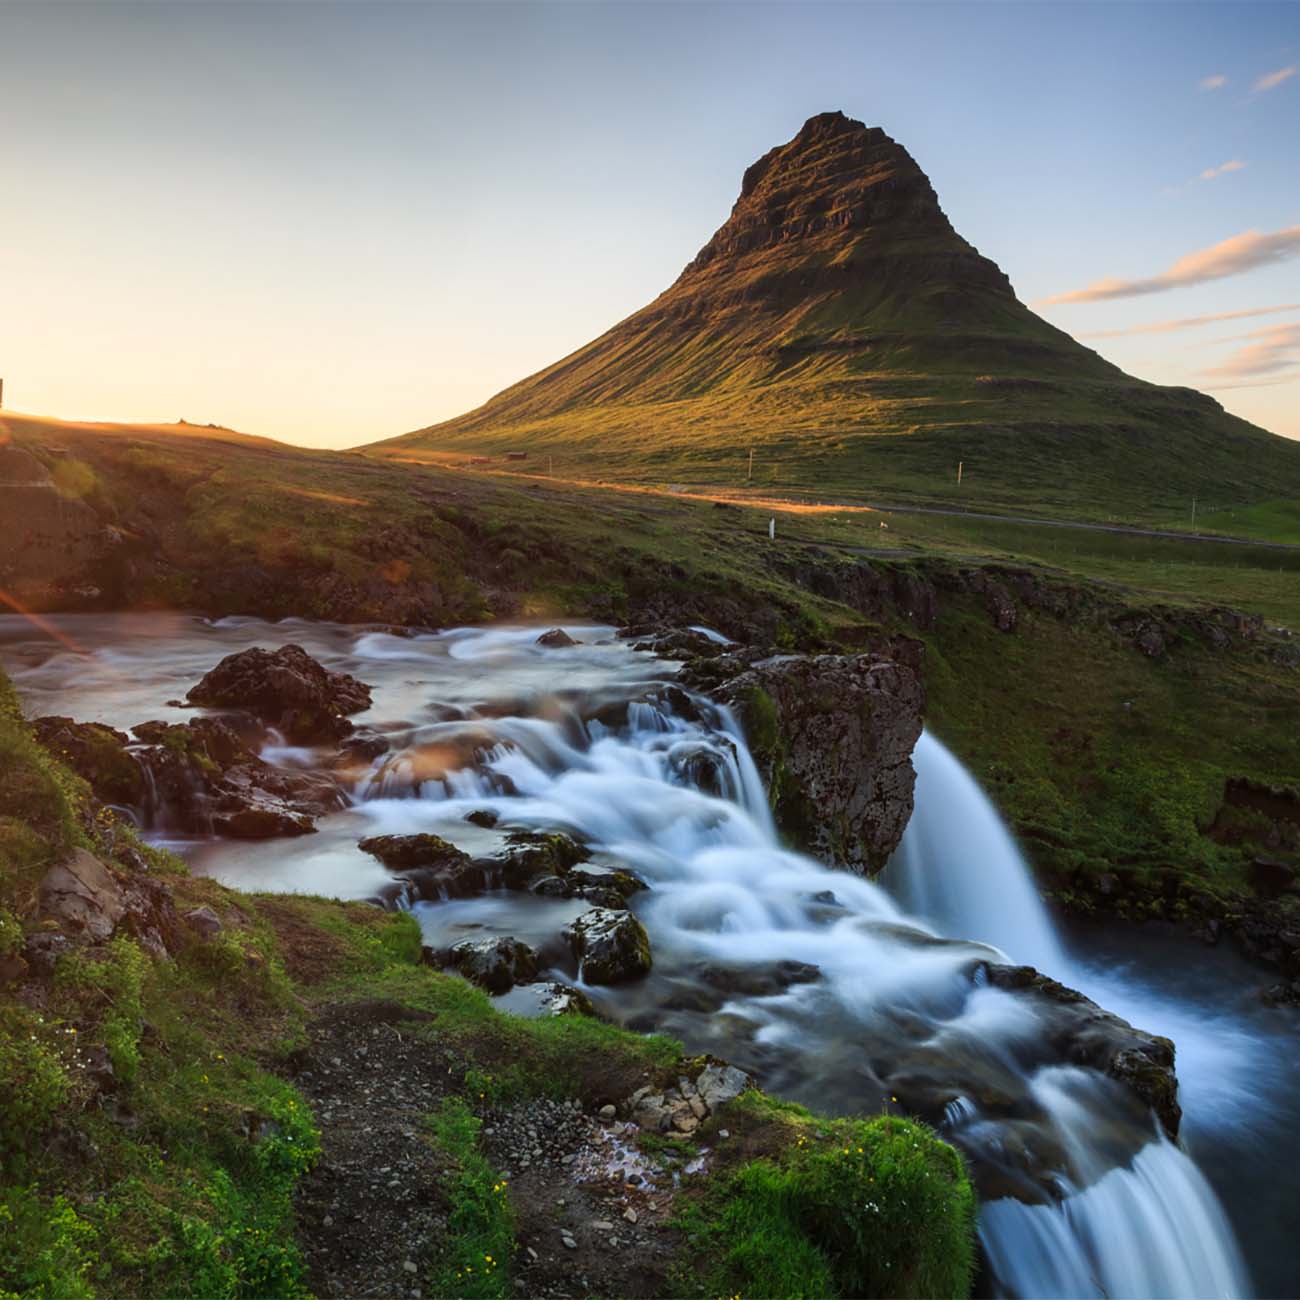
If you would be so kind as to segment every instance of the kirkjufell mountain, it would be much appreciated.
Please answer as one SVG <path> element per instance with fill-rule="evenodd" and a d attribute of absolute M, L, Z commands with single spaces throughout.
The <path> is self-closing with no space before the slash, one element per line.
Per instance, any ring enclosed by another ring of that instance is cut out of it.
<path fill-rule="evenodd" d="M 747 168 L 732 214 L 664 293 L 589 344 L 463 416 L 366 449 L 371 454 L 421 458 L 439 453 L 498 455 L 511 451 L 552 456 L 559 472 L 631 479 L 734 484 L 746 478 L 750 448 L 755 449 L 755 485 L 864 498 L 951 498 L 958 462 L 964 463 L 963 499 L 975 504 L 1050 508 L 1094 515 L 1122 514 L 1126 509 L 1184 511 L 1191 495 L 1225 505 L 1300 491 L 1300 446 L 1227 414 L 1215 399 L 1191 389 L 1156 386 L 1128 375 L 1025 307 L 1002 270 L 956 233 L 921 166 L 885 132 L 834 112 L 809 118 L 797 135 Z"/>

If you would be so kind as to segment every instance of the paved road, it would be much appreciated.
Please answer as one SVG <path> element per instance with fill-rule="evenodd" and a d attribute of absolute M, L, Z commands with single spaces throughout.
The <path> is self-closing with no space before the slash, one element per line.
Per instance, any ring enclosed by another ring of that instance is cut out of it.
<path fill-rule="evenodd" d="M 1289 543 L 1221 535 L 1141 528 L 1132 526 L 1116 525 L 993 514 L 946 508 L 869 503 L 871 508 L 881 512 L 904 513 L 948 516 L 997 522 L 1111 533 L 1132 536 L 1289 550 L 1300 550 L 1300 543 Z"/>
<path fill-rule="evenodd" d="M 950 508 L 821 499 L 791 499 L 751 496 L 707 488 L 665 487 L 646 484 L 545 475 L 530 471 L 510 471 L 493 466 L 482 471 L 495 477 L 532 480 L 538 482 L 692 500 L 718 502 L 777 512 L 816 513 L 848 512 L 921 514 L 1043 527 L 1107 533 L 1125 536 L 1218 544 L 1300 552 L 1300 544 L 1221 535 L 1143 528 L 1133 526 L 986 513 Z"/>

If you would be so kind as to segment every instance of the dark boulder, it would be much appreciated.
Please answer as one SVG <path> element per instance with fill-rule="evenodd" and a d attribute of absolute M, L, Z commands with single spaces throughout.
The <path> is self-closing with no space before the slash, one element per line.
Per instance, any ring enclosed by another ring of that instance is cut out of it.
<path fill-rule="evenodd" d="M 649 939 L 644 927 L 629 911 L 594 908 L 579 916 L 566 928 L 564 935 L 579 966 L 581 978 L 590 984 L 615 984 L 642 977 L 651 970 L 652 960 Z"/>
<path fill-rule="evenodd" d="M 190 703 L 206 707 L 244 709 L 278 730 L 290 743 L 315 744 L 339 741 L 354 729 L 346 717 L 371 707 L 370 687 L 350 675 L 329 671 L 298 646 L 291 644 L 272 652 L 258 647 L 225 657 L 187 693 Z"/>
<path fill-rule="evenodd" d="M 556 627 L 542 634 L 536 639 L 536 644 L 548 648 L 561 648 L 574 646 L 579 644 L 561 628 Z"/>
<path fill-rule="evenodd" d="M 1182 1115 L 1174 1069 L 1175 1047 L 1171 1039 L 1146 1033 L 1097 1005 L 1084 995 L 1027 966 L 1014 967 L 987 963 L 982 967 L 990 985 L 1031 998 L 1044 1012 L 1050 1046 L 1058 1059 L 1097 1070 L 1122 1083 L 1155 1114 L 1170 1137 L 1176 1139 Z"/>
<path fill-rule="evenodd" d="M 537 975 L 537 956 L 533 949 L 511 937 L 500 937 L 480 940 L 464 940 L 454 945 L 447 953 L 447 964 L 472 981 L 492 993 L 504 993 L 517 984 L 530 982 Z"/>
<path fill-rule="evenodd" d="M 366 768 L 377 758 L 388 752 L 391 747 L 390 739 L 380 733 L 368 730 L 358 730 L 341 741 L 338 747 L 339 753 L 338 765 L 350 768 Z"/>
<path fill-rule="evenodd" d="M 346 798 L 334 779 L 323 773 L 277 767 L 267 763 L 247 747 L 237 731 L 219 718 L 196 718 L 187 723 L 146 722 L 132 729 L 145 746 L 132 749 L 131 758 L 149 774 L 148 797 L 140 811 L 143 822 L 189 833 L 212 833 L 250 840 L 313 832 L 317 818 L 345 806 Z"/>
<path fill-rule="evenodd" d="M 499 870 L 505 887 L 518 890 L 529 889 L 541 878 L 567 875 L 573 866 L 590 858 L 590 851 L 571 836 L 562 832 L 511 831 L 507 835 L 505 845 L 491 860 Z"/>
<path fill-rule="evenodd" d="M 399 878 L 393 886 L 380 891 L 379 900 L 390 907 L 403 898 L 406 902 L 471 897 L 497 886 L 496 864 L 488 860 L 476 860 L 439 836 L 426 833 L 413 835 L 390 835 L 371 837 L 360 841 L 359 848 L 377 858 Z"/>
<path fill-rule="evenodd" d="M 469 862 L 469 856 L 448 841 L 434 834 L 423 833 L 411 835 L 385 835 L 369 837 L 360 841 L 358 847 L 375 857 L 392 871 L 404 871 L 416 868 L 447 868 L 460 866 Z"/>

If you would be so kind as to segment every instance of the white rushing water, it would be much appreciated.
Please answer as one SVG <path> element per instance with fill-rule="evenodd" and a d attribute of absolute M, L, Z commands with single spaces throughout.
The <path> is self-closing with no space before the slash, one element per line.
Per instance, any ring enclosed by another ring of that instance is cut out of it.
<path fill-rule="evenodd" d="M 509 827 L 568 831 L 592 846 L 595 864 L 627 863 L 651 886 L 632 900 L 651 937 L 656 969 L 642 984 L 588 990 L 607 1015 L 674 1033 L 693 1050 L 713 1050 L 761 1073 L 767 1087 L 828 1110 L 872 1112 L 888 1106 L 895 1079 L 940 1095 L 941 1126 L 997 1193 L 984 1202 L 980 1230 L 996 1290 L 1013 1297 L 1244 1296 L 1250 1285 L 1223 1211 L 1195 1165 L 1108 1078 L 1044 1057 L 1047 1027 L 1033 1002 L 982 983 L 977 971 L 989 959 L 1028 963 L 1087 992 L 1097 980 L 1069 963 L 1013 841 L 969 773 L 930 735 L 918 745 L 916 811 L 884 887 L 784 848 L 773 826 L 761 781 L 733 718 L 701 699 L 680 717 L 661 688 L 671 669 L 613 640 L 609 629 L 570 628 L 585 645 L 545 650 L 535 644 L 538 629 L 467 629 L 408 638 L 297 625 L 270 641 L 265 628 L 224 621 L 202 655 L 188 641 L 168 672 L 179 683 L 233 647 L 293 641 L 375 686 L 375 706 L 361 721 L 389 734 L 394 746 L 355 782 L 352 810 L 322 822 L 321 834 L 286 844 L 213 846 L 195 856 L 198 867 L 239 886 L 367 895 L 384 873 L 354 846 L 363 834 L 435 831 L 475 853 L 490 851 L 494 833 L 466 825 L 466 814 L 490 809 Z M 501 892 L 474 899 L 418 903 L 413 907 L 431 944 L 474 933 L 509 933 L 533 943 L 553 934 L 586 903 Z M 58 654 L 17 664 L 19 687 L 85 719 L 97 714 L 58 694 Z M 136 707 L 145 648 L 127 645 L 108 669 L 77 670 L 111 700 L 114 672 L 130 683 L 119 693 Z M 1115 1008 L 1149 1032 L 1173 1032 L 1139 1001 Z M 277 745 L 264 755 L 285 764 L 309 764 L 311 754 Z M 161 713 L 156 708 L 103 718 L 121 725 Z M 700 991 L 720 987 L 718 1001 L 700 1003 Z"/>
<path fill-rule="evenodd" d="M 1162 1136 L 1143 1147 L 1125 1169 L 1099 1164 L 1089 1138 L 1103 1120 L 1088 1104 L 1104 1087 L 1084 1070 L 1055 1068 L 1040 1071 L 1031 1084 L 1036 1097 L 1052 1114 L 1086 1183 L 1055 1204 L 1031 1205 L 1007 1197 L 983 1205 L 980 1231 L 993 1275 L 1015 1296 L 1237 1296 L 1249 1292 L 1247 1273 L 1226 1218 L 1211 1188 L 1186 1154 Z M 1244 1043 L 1217 1041 L 1182 1011 L 1125 990 L 1120 981 L 1077 968 L 1067 959 L 1024 860 L 993 806 L 958 760 L 930 735 L 923 735 L 914 755 L 917 777 L 915 811 L 888 874 L 895 894 L 944 934 L 976 937 L 995 944 L 1009 955 L 1089 993 L 1136 1024 L 1176 1036 L 1178 1044 L 1194 1044 L 1197 1081 L 1211 1075 L 1224 1093 L 1238 1089 Z M 1173 1011 L 1177 1027 L 1166 1022 Z"/>
<path fill-rule="evenodd" d="M 912 757 L 916 771 L 915 814 L 909 823 L 887 877 L 890 890 L 914 916 L 925 919 L 941 933 L 987 942 L 1021 962 L 1059 976 L 1067 966 L 1061 945 L 1024 862 L 995 808 L 955 757 L 928 732 L 920 738 Z"/>
<path fill-rule="evenodd" d="M 623 727 L 583 722 L 576 712 L 475 721 L 496 741 L 485 765 L 412 786 L 406 776 L 421 766 L 407 757 L 386 763 L 360 809 L 385 834 L 435 829 L 445 834 L 470 811 L 487 808 L 512 824 L 569 831 L 642 875 L 652 887 L 638 903 L 660 966 L 680 971 L 702 962 L 738 968 L 789 962 L 816 966 L 821 978 L 761 996 L 733 997 L 719 1013 L 746 1021 L 758 1046 L 834 1060 L 854 1037 L 885 1034 L 902 1014 L 924 1025 L 915 1053 L 930 1062 L 957 1053 L 1003 1083 L 1042 1026 L 1023 1001 L 970 981 L 970 966 L 986 945 L 1068 981 L 1071 970 L 1018 851 L 991 805 L 956 759 L 928 734 L 917 747 L 917 808 L 893 872 L 902 906 L 874 883 L 827 868 L 780 845 L 754 764 L 732 719 L 719 710 L 710 726 L 676 716 L 663 704 L 633 703 Z M 997 1286 L 1014 1296 L 1225 1296 L 1246 1294 L 1248 1283 L 1225 1216 L 1191 1159 L 1151 1128 L 1130 1160 L 1117 1165 L 1111 1144 L 1091 1140 L 1114 1105 L 1117 1086 L 1091 1072 L 1054 1066 L 1027 1073 L 1018 1081 L 1074 1172 L 1055 1181 L 1062 1198 L 1035 1205 L 1007 1197 L 986 1204 L 980 1229 Z M 998 1160 L 1008 1135 L 966 1097 L 949 1104 L 950 1135 L 977 1160 Z M 502 652 L 501 641 L 465 638 L 452 651 L 459 659 L 480 661 Z M 443 744 L 462 722 L 425 731 L 424 744 Z M 971 943 L 928 944 L 929 930 Z"/>

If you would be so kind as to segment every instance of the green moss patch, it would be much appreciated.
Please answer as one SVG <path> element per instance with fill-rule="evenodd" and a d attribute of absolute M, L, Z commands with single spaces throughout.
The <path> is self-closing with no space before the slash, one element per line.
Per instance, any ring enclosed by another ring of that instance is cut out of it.
<path fill-rule="evenodd" d="M 968 1295 L 974 1271 L 975 1195 L 960 1155 L 923 1125 L 892 1116 L 828 1121 L 757 1094 L 745 1094 L 725 1113 L 731 1139 L 717 1147 L 719 1166 L 710 1177 L 685 1186 L 677 1218 L 689 1241 L 688 1263 L 679 1280 L 688 1294 L 801 1297 L 960 1297 Z"/>

